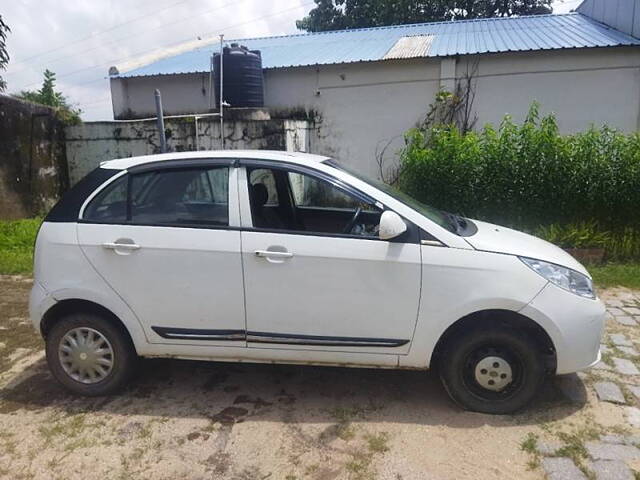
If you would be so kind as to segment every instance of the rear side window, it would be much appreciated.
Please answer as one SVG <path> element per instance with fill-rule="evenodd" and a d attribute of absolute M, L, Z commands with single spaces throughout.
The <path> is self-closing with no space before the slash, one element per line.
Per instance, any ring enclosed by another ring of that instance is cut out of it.
<path fill-rule="evenodd" d="M 217 168 L 151 172 L 134 175 L 131 182 L 131 220 L 134 224 L 183 225 L 201 225 L 228 226 L 228 167 Z"/>
<path fill-rule="evenodd" d="M 117 179 L 98 193 L 94 199 L 89 204 L 84 212 L 83 219 L 103 223 L 122 223 L 126 221 L 127 183 L 127 176 L 125 175 Z"/>
<path fill-rule="evenodd" d="M 210 168 L 193 168 L 181 170 L 161 170 L 127 175 L 115 181 L 96 196 L 87 207 L 83 217 L 84 221 L 103 223 L 129 223 L 137 225 L 192 226 L 228 226 L 228 167 L 214 167 Z"/>

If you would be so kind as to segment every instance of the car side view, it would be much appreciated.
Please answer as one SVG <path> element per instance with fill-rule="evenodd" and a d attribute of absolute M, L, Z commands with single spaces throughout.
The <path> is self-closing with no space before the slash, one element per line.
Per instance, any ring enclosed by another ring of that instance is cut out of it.
<path fill-rule="evenodd" d="M 82 396 L 116 393 L 131 378 L 137 357 L 166 357 L 219 361 L 266 362 L 403 369 L 436 369 L 450 397 L 465 409 L 497 414 L 519 411 L 532 400 L 547 375 L 576 372 L 597 363 L 606 310 L 594 293 L 590 276 L 584 267 L 563 250 L 527 234 L 450 214 L 422 204 L 385 185 L 367 179 L 327 157 L 298 153 L 259 151 L 214 151 L 165 154 L 121 159 L 103 163 L 71 189 L 48 214 L 39 231 L 35 248 L 34 284 L 30 299 L 30 315 L 35 328 L 45 338 L 47 362 L 57 381 Z"/>

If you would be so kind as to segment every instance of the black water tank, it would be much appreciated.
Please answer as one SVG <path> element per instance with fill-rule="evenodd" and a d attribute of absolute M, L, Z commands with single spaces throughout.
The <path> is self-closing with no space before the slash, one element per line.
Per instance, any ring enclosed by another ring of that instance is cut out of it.
<path fill-rule="evenodd" d="M 223 64 L 223 98 L 232 107 L 260 107 L 264 106 L 262 64 L 260 51 L 249 51 L 246 47 L 233 43 L 228 47 L 224 47 Z M 220 91 L 220 54 L 216 53 L 213 58 L 214 64 L 216 106 L 219 108 L 220 101 L 219 97 Z"/>

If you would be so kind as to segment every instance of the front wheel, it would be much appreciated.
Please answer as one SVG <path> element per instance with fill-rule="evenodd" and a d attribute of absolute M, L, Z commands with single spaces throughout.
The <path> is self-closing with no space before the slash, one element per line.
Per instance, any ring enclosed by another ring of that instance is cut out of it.
<path fill-rule="evenodd" d="M 465 335 L 452 340 L 445 347 L 439 363 L 440 376 L 445 388 L 453 400 L 465 409 L 489 414 L 508 414 L 522 409 L 532 400 L 539 390 L 544 380 L 545 370 L 542 356 L 534 343 L 516 331 L 496 327 L 473 330 Z"/>
<path fill-rule="evenodd" d="M 46 356 L 49 367 L 55 378 L 68 389 L 75 393 L 88 396 L 96 396 L 112 394 L 122 388 L 130 378 L 134 370 L 137 356 L 128 336 L 110 322 L 98 315 L 86 313 L 78 313 L 67 316 L 56 323 L 46 337 Z"/>

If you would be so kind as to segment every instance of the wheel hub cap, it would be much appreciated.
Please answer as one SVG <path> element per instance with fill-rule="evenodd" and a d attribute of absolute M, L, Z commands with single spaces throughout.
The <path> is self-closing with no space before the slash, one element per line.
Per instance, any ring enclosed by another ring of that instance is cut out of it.
<path fill-rule="evenodd" d="M 64 370 L 72 379 L 85 384 L 93 384 L 104 380 L 109 374 L 113 367 L 114 355 L 112 347 L 106 338 L 99 331 L 86 327 L 79 327 L 67 332 L 60 341 L 58 352 L 60 364 Z"/>
<path fill-rule="evenodd" d="M 479 361 L 475 368 L 475 378 L 478 384 L 487 390 L 496 391 L 501 391 L 512 382 L 513 378 L 511 365 L 504 359 L 497 356 L 488 356 Z"/>

